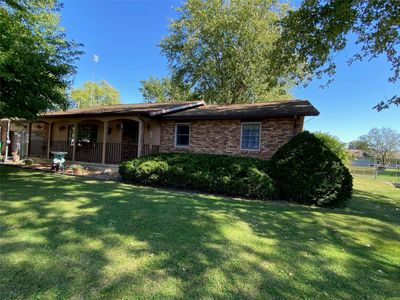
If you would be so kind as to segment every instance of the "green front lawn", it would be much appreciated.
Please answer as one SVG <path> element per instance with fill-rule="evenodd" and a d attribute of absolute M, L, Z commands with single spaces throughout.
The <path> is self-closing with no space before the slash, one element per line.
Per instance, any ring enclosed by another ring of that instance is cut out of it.
<path fill-rule="evenodd" d="M 323 209 L 285 203 L 237 200 L 227 198 L 132 186 L 119 183 L 96 181 L 0 166 L 0 298 L 46 298 L 107 298 L 204 298 L 349 299 L 372 299 L 395 298 L 400 295 L 400 190 L 386 183 L 364 179 L 355 179 L 355 195 L 346 209 Z"/>

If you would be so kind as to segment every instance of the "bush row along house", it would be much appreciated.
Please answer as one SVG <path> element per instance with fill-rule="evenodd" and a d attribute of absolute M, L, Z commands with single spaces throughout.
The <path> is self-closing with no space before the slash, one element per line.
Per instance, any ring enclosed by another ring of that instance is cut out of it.
<path fill-rule="evenodd" d="M 2 146 L 2 152 L 4 156 L 7 140 L 7 132 L 9 132 L 9 153 L 13 150 L 25 151 L 29 157 L 51 158 L 51 151 L 61 151 L 67 153 L 66 159 L 76 162 L 89 162 L 105 164 L 115 164 L 134 158 L 160 152 L 187 152 L 221 154 L 254 157 L 268 160 L 276 150 L 303 129 L 304 117 L 320 115 L 318 111 L 309 101 L 303 100 L 283 101 L 251 104 L 207 105 L 202 101 L 144 104 L 127 104 L 86 108 L 46 113 L 33 122 L 24 122 L 20 120 L 9 121 L 4 119 L 0 121 Z"/>

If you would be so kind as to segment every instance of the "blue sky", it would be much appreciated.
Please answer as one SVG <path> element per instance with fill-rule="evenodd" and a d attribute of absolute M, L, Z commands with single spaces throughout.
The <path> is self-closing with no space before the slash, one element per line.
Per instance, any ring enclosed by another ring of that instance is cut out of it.
<path fill-rule="evenodd" d="M 175 8 L 180 5 L 180 1 L 65 1 L 61 19 L 68 36 L 83 44 L 85 53 L 77 64 L 78 72 L 75 78 L 75 86 L 79 86 L 84 82 L 91 79 L 94 72 L 96 81 L 104 79 L 120 91 L 123 103 L 138 103 L 143 101 L 139 88 L 139 81 L 150 76 L 161 76 L 167 74 L 167 67 L 165 58 L 161 56 L 157 44 L 168 31 L 169 19 L 176 16 Z M 358 62 L 349 67 L 345 61 L 358 49 L 351 44 L 345 50 L 334 57 L 338 67 L 335 81 L 322 90 L 319 86 L 325 82 L 315 81 L 308 86 L 294 89 L 291 93 L 297 98 L 310 100 L 321 112 L 320 116 L 307 119 L 305 125 L 306 130 L 328 132 L 337 136 L 344 142 L 348 142 L 367 132 L 373 127 L 390 127 L 400 132 L 400 108 L 395 107 L 379 113 L 371 109 L 380 99 L 386 99 L 399 92 L 398 85 L 391 84 L 386 80 L 390 75 L 390 67 L 383 57 L 367 62 Z M 96 65 L 91 61 L 94 54 L 100 55 L 100 61 Z"/>

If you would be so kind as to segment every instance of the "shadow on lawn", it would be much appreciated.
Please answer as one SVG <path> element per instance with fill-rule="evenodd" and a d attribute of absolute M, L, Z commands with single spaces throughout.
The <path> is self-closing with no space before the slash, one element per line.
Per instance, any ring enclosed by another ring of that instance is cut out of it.
<path fill-rule="evenodd" d="M 118 184 L 56 176 L 7 168 L 0 188 L 7 201 L 0 201 L 0 249 L 2 274 L 7 274 L 0 279 L 0 296 L 10 298 L 39 296 L 88 298 L 93 297 L 109 298 L 138 295 L 145 297 L 204 298 L 262 298 L 268 296 L 278 298 L 316 297 L 347 298 L 351 295 L 363 298 L 371 296 L 379 298 L 394 290 L 395 278 L 399 279 L 398 266 L 391 265 L 375 251 L 366 247 L 352 233 L 356 230 L 361 233 L 366 232 L 374 237 L 372 244 L 378 244 L 381 237 L 394 242 L 398 236 L 390 225 L 400 225 L 395 213 L 384 216 L 374 211 L 374 205 L 384 206 L 388 212 L 396 205 L 382 198 L 377 202 L 367 193 L 357 191 L 355 201 L 368 201 L 373 203 L 356 208 L 339 210 L 312 208 L 284 203 L 268 203 L 236 200 L 136 187 Z M 252 238 L 238 237 L 228 229 L 232 227 L 238 230 L 248 228 Z M 321 251 L 331 250 L 343 251 L 343 257 L 321 255 Z M 345 270 L 335 268 L 338 260 Z M 109 271 L 112 265 L 116 271 Z M 376 274 L 379 269 L 383 274 Z"/>

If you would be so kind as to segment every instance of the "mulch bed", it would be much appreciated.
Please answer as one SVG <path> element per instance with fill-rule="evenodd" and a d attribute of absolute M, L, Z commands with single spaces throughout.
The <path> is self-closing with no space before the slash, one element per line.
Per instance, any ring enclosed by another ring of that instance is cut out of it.
<path fill-rule="evenodd" d="M 1 164 L 4 165 L 22 168 L 25 169 L 30 169 L 39 171 L 48 172 L 73 176 L 85 177 L 93 179 L 105 180 L 116 181 L 120 181 L 120 177 L 118 171 L 114 171 L 110 169 L 100 170 L 94 170 L 89 167 L 85 167 L 77 172 L 73 170 L 66 166 L 64 171 L 59 171 L 51 170 L 51 164 L 41 163 L 35 163 L 30 165 L 26 165 L 22 162 L 15 162 L 9 161 Z"/>

